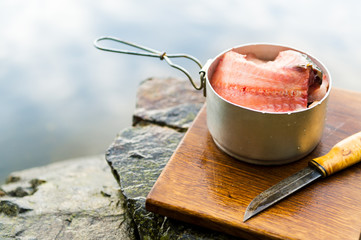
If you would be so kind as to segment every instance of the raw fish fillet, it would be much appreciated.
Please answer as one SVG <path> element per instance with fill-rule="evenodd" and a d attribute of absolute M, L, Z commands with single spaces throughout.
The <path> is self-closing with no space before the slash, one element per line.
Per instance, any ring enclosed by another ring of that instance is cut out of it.
<path fill-rule="evenodd" d="M 323 77 L 319 68 L 305 55 L 292 50 L 281 51 L 273 61 L 265 61 L 258 59 L 252 54 L 243 55 L 232 51 L 225 53 L 219 63 L 211 79 L 211 84 L 214 90 L 223 98 L 235 104 L 253 109 L 268 112 L 286 112 L 299 110 L 307 108 L 310 95 L 313 101 L 319 101 L 322 94 L 320 91 Z M 321 96 L 312 97 L 314 92 Z M 323 86 L 327 91 L 328 83 L 327 86 Z"/>

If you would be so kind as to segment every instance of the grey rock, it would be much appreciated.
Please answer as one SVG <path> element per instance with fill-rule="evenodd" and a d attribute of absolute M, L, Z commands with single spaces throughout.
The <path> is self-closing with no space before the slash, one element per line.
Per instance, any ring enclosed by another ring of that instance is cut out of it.
<path fill-rule="evenodd" d="M 16 204 L 10 201 L 6 200 L 2 200 L 1 202 L 0 200 L 0 213 L 2 213 L 6 215 L 11 217 L 16 216 L 20 213 L 23 213 L 27 211 L 28 211 L 32 210 L 30 209 L 23 208 Z"/>
<path fill-rule="evenodd" d="M 139 198 L 144 198 L 151 189 L 160 173 L 177 146 L 180 140 L 183 136 L 183 133 L 178 132 L 166 127 L 161 127 L 154 125 L 148 125 L 150 126 L 135 127 L 129 128 L 122 131 L 109 148 L 106 153 L 106 158 L 109 164 L 112 168 L 116 178 L 120 184 L 122 193 L 125 197 L 134 199 Z"/>
<path fill-rule="evenodd" d="M 145 198 L 139 198 L 135 199 L 127 199 L 127 211 L 129 211 L 133 219 L 139 235 L 141 239 L 153 239 L 157 240 L 166 239 L 178 239 L 201 240 L 226 240 L 237 239 L 237 238 L 218 232 L 207 229 L 169 218 L 156 214 L 148 212 L 145 208 Z"/>
<path fill-rule="evenodd" d="M 20 181 L 20 177 L 11 175 L 6 179 L 6 183 L 12 183 Z"/>
<path fill-rule="evenodd" d="M 135 112 L 135 127 L 122 130 L 106 152 L 106 159 L 112 169 L 114 175 L 120 185 L 128 217 L 133 220 L 133 224 L 140 239 L 235 239 L 234 237 L 185 223 L 149 212 L 145 208 L 145 199 L 158 177 L 170 158 L 187 129 L 195 117 L 201 106 L 203 99 L 194 96 L 195 89 L 184 91 L 184 87 L 188 84 L 181 80 L 171 79 L 149 79 L 142 84 L 138 93 L 137 108 Z M 199 97 L 204 97 L 198 91 Z"/>
<path fill-rule="evenodd" d="M 2 195 L 6 195 L 14 197 L 23 197 L 27 196 L 32 195 L 37 191 L 39 185 L 40 185 L 46 182 L 47 181 L 41 180 L 36 178 L 32 179 L 26 183 L 24 181 L 20 181 L 20 177 L 16 176 L 10 176 L 10 178 L 14 179 L 18 179 L 15 181 L 7 181 L 7 184 L 2 187 L 6 190 L 4 190 Z"/>
<path fill-rule="evenodd" d="M 198 91 L 193 88 L 190 82 L 182 79 L 171 78 L 163 79 L 151 78 L 143 81 L 138 89 L 136 109 L 134 113 L 133 120 L 134 125 L 140 122 L 153 123 L 162 126 L 167 126 L 185 132 L 190 125 L 205 101 L 202 91 Z"/>
<path fill-rule="evenodd" d="M 31 189 L 28 188 L 18 187 L 16 189 L 7 193 L 8 195 L 16 197 L 23 197 L 29 195 L 33 194 L 32 193 Z"/>
<path fill-rule="evenodd" d="M 5 193 L 0 199 L 0 239 L 135 239 L 134 232 L 125 217 L 122 201 L 118 185 L 112 176 L 103 156 L 95 156 L 54 163 L 47 166 L 12 173 L 11 179 L 18 179 L 14 181 L 9 181 L 1 187 Z M 29 189 L 29 194 L 22 196 L 11 193 L 20 189 Z"/>
<path fill-rule="evenodd" d="M 122 131 L 109 148 L 106 154 L 106 158 L 113 171 L 113 172 L 121 187 L 121 191 L 124 198 L 128 216 L 132 219 L 140 239 L 232 239 L 232 237 L 171 219 L 149 212 L 145 208 L 145 201 L 146 197 L 183 136 L 183 133 L 178 132 L 170 128 L 153 125 L 129 128 Z"/>

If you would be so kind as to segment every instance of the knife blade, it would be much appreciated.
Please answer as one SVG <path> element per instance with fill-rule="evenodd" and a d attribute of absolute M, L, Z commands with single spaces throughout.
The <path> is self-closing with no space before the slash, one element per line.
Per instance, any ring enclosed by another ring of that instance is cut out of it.
<path fill-rule="evenodd" d="M 359 132 L 351 136 L 350 136 L 333 146 L 329 152 L 325 155 L 314 159 L 309 162 L 308 166 L 291 176 L 283 180 L 261 193 L 252 200 L 245 211 L 243 222 L 244 222 L 269 207 L 283 199 L 298 190 L 320 178 L 326 177 L 346 168 L 361 161 L 361 132 Z"/>

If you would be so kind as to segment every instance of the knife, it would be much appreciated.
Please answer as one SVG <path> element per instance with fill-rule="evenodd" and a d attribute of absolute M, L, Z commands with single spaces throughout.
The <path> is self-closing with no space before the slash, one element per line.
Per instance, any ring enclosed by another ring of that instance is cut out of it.
<path fill-rule="evenodd" d="M 262 211 L 303 187 L 320 178 L 329 176 L 352 165 L 361 161 L 361 132 L 359 132 L 339 142 L 325 155 L 314 159 L 309 162 L 308 166 L 291 176 L 283 180 L 261 193 L 251 201 L 246 210 L 243 221 L 244 222 L 252 217 Z"/>

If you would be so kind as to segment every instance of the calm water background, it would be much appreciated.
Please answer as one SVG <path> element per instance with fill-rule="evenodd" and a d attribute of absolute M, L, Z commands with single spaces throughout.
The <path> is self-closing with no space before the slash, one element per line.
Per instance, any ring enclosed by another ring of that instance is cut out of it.
<path fill-rule="evenodd" d="M 93 39 L 101 36 L 111 35 L 169 53 L 187 53 L 196 57 L 203 63 L 224 50 L 236 45 L 253 42 L 272 42 L 289 45 L 307 51 L 322 61 L 331 71 L 335 87 L 361 91 L 361 28 L 360 1 L 309 1 L 226 0 L 222 1 L 210 0 L 195 1 L 187 0 L 168 1 L 164 0 L 143 1 L 139 0 L 108 0 L 96 1 L 74 0 L 51 1 L 41 0 L 1 0 L 0 8 L 0 183 L 10 172 L 75 157 L 103 153 L 121 129 L 130 126 L 137 86 L 143 80 L 149 77 L 183 77 L 183 75 L 157 59 L 101 52 L 92 46 Z M 197 76 L 198 69 L 191 64 L 181 61 L 185 66 Z"/>

